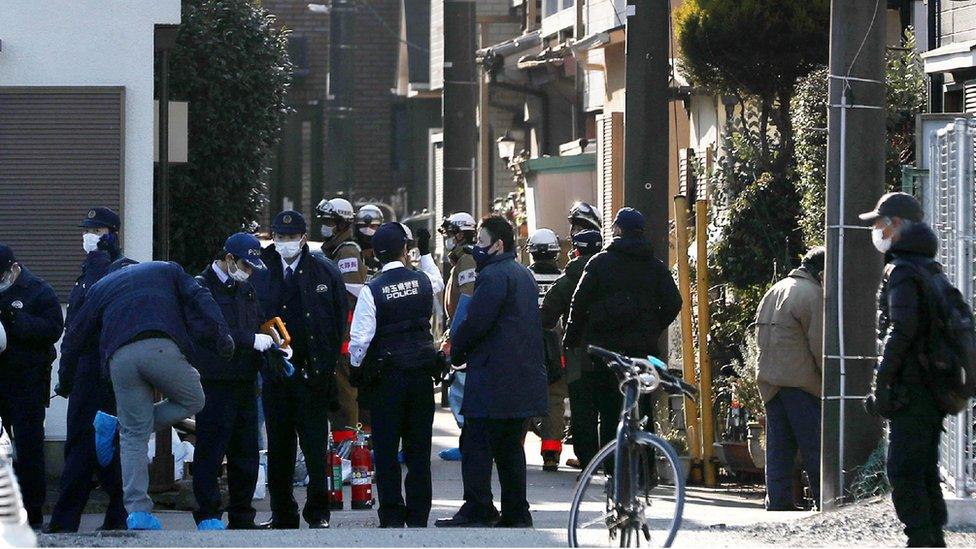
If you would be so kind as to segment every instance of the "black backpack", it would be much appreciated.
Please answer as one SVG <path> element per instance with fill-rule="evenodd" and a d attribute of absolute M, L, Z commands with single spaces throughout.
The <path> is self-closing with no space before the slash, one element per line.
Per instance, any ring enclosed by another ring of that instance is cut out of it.
<path fill-rule="evenodd" d="M 949 414 L 958 414 L 968 407 L 970 399 L 976 396 L 976 329 L 972 310 L 956 287 L 952 285 L 943 272 L 936 273 L 909 261 L 897 261 L 896 265 L 910 266 L 918 276 L 928 312 L 928 324 L 922 351 L 918 357 L 927 379 L 927 383 L 942 412 Z"/>

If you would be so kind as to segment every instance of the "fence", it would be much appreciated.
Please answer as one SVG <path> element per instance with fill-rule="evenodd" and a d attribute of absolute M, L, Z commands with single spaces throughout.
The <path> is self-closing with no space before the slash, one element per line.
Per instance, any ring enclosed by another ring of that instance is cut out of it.
<path fill-rule="evenodd" d="M 938 259 L 944 267 L 947 276 L 960 290 L 971 306 L 976 302 L 974 279 L 974 253 L 976 214 L 974 207 L 974 137 L 976 133 L 976 120 L 959 118 L 930 135 L 928 155 L 929 176 L 919 189 L 926 217 L 937 234 L 939 241 Z M 940 449 L 940 467 L 947 482 L 957 497 L 968 497 L 976 491 L 974 476 L 974 410 L 971 405 L 966 411 L 947 419 Z"/>

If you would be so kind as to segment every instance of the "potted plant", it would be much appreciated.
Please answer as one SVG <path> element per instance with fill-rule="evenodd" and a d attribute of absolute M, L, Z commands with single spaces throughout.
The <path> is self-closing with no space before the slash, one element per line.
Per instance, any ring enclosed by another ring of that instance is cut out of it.
<path fill-rule="evenodd" d="M 684 431 L 676 429 L 672 429 L 662 436 L 674 449 L 678 456 L 681 470 L 685 480 L 688 479 L 690 472 L 690 460 L 688 444 L 686 435 Z M 673 469 L 668 466 L 666 458 L 659 454 L 656 459 L 658 464 L 657 469 L 659 476 L 664 483 L 673 484 L 674 482 Z"/>
<path fill-rule="evenodd" d="M 753 337 L 748 337 L 742 353 L 743 359 L 731 364 L 732 374 L 716 380 L 715 392 L 724 402 L 724 406 L 719 406 L 721 417 L 727 419 L 722 444 L 725 465 L 734 473 L 758 473 L 765 467 L 765 409 L 756 379 L 757 351 Z"/>

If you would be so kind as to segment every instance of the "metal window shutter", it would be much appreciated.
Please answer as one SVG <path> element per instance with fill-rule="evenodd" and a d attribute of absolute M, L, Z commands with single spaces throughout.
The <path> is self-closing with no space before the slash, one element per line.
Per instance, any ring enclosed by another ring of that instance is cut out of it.
<path fill-rule="evenodd" d="M 120 87 L 0 87 L 0 241 L 12 247 L 19 262 L 52 285 L 62 301 L 66 301 L 84 258 L 78 224 L 92 205 L 105 205 L 122 214 L 124 89 Z"/>
<path fill-rule="evenodd" d="M 597 176 L 598 180 L 597 207 L 600 212 L 603 224 L 603 236 L 607 243 L 612 237 L 612 221 L 615 214 L 623 204 L 623 113 L 614 112 L 597 116 Z"/>
<path fill-rule="evenodd" d="M 964 105 L 964 112 L 969 113 L 976 113 L 976 80 L 970 80 L 963 83 Z"/>

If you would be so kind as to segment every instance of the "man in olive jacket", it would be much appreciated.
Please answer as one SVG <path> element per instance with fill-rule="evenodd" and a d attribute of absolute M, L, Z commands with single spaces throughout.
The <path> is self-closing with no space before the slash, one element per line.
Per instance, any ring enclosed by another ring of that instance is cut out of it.
<path fill-rule="evenodd" d="M 822 281 L 825 251 L 823 247 L 817 247 L 806 253 L 801 265 L 767 291 L 757 310 L 756 329 L 758 353 L 757 380 L 766 410 L 766 444 L 767 511 L 795 510 L 792 492 L 792 475 L 798 446 L 815 500 L 819 502 L 822 362 L 823 309 L 824 305 Z"/>

